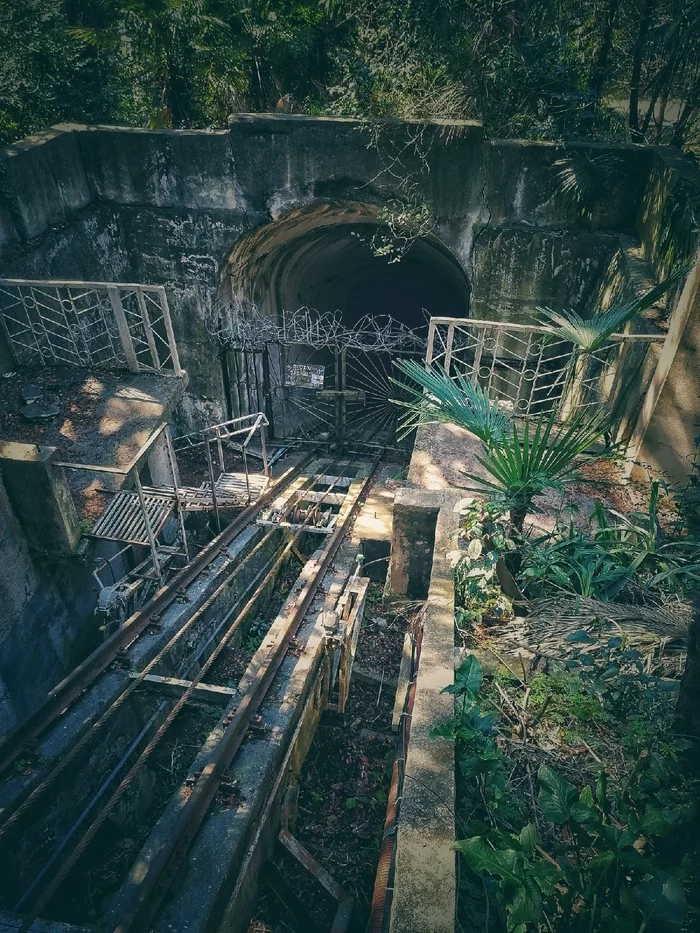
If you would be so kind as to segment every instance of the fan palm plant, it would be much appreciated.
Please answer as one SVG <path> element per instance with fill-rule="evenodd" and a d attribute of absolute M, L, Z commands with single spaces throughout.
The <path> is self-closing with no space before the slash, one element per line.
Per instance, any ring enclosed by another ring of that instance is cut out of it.
<path fill-rule="evenodd" d="M 396 379 L 391 380 L 399 387 L 404 398 L 394 398 L 393 402 L 407 410 L 401 425 L 403 438 L 420 424 L 450 422 L 465 428 L 477 436 L 487 445 L 500 440 L 508 428 L 510 418 L 482 387 L 472 384 L 464 375 L 459 374 L 453 378 L 437 367 L 425 368 L 415 360 L 395 360 L 396 367 L 417 385 L 412 385 Z"/>
<path fill-rule="evenodd" d="M 621 329 L 639 313 L 649 308 L 667 292 L 671 286 L 686 275 L 690 268 L 688 264 L 683 264 L 663 281 L 641 296 L 628 303 L 612 307 L 608 311 L 595 313 L 590 319 L 584 319 L 576 312 L 572 310 L 557 312 L 545 307 L 537 308 L 545 324 L 556 326 L 563 338 L 570 341 L 578 348 L 586 353 L 594 352 L 604 345 L 611 335 Z"/>
<path fill-rule="evenodd" d="M 560 489 L 579 478 L 581 464 L 577 459 L 608 431 L 607 417 L 600 412 L 592 416 L 581 410 L 562 424 L 556 424 L 556 411 L 548 415 L 543 413 L 532 424 L 528 419 L 521 425 L 511 421 L 510 427 L 495 444 L 484 445 L 484 455 L 476 458 L 488 475 L 466 474 L 475 484 L 471 491 L 483 493 L 509 510 L 511 525 L 515 531 L 522 532 L 526 515 L 535 510 L 534 500 L 548 489 Z"/>

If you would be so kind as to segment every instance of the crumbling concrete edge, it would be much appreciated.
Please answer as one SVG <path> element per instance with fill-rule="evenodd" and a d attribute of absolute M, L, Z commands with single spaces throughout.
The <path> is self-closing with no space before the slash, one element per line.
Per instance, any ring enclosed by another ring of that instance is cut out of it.
<path fill-rule="evenodd" d="M 448 553 L 455 549 L 459 518 L 456 508 L 459 491 L 447 490 L 438 494 L 432 492 L 428 499 L 440 495 L 441 503 L 436 522 L 435 545 L 423 634 L 398 831 L 390 933 L 454 933 L 456 897 L 455 824 L 455 768 L 454 743 L 431 737 L 432 728 L 453 717 L 453 697 L 441 691 L 454 680 L 454 579 Z M 428 509 L 435 504 L 426 502 Z"/>

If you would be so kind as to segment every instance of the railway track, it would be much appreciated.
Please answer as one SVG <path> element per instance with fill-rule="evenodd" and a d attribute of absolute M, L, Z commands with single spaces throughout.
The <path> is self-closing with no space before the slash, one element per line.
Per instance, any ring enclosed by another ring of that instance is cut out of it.
<path fill-rule="evenodd" d="M 254 521 L 261 509 L 284 489 L 315 457 L 311 453 L 288 470 L 252 505 L 245 509 L 185 567 L 153 596 L 149 601 L 128 619 L 120 629 L 107 639 L 51 691 L 43 703 L 0 742 L 0 777 L 21 754 L 24 748 L 50 726 L 90 685 L 107 667 L 139 637 L 152 621 L 176 599 L 179 593 L 204 572 L 224 547 Z"/>
<path fill-rule="evenodd" d="M 220 787 L 243 743 L 346 535 L 379 463 L 379 453 L 360 477 L 351 482 L 345 494 L 337 491 L 349 466 L 338 459 L 325 459 L 306 477 L 302 471 L 315 459 L 311 454 L 286 472 L 261 500 L 238 516 L 211 544 L 54 691 L 42 708 L 0 746 L 3 764 L 6 769 L 30 739 L 39 735 L 119 657 L 178 595 L 207 568 L 226 545 L 258 518 L 261 510 L 291 489 L 293 493 L 276 512 L 274 521 L 263 522 L 261 539 L 219 583 L 207 600 L 186 618 L 152 660 L 132 675 L 122 691 L 20 803 L 0 821 L 0 846 L 10 846 L 54 787 L 69 776 L 84 754 L 140 687 L 165 680 L 153 674 L 166 655 L 187 638 L 231 581 L 253 564 L 274 536 L 284 535 L 283 544 L 242 605 L 235 604 L 218 619 L 216 644 L 191 679 L 175 682 L 181 693 L 140 752 L 136 749 L 116 789 L 109 788 L 107 801 L 96 798 L 101 809 L 81 820 L 58 845 L 14 906 L 23 914 L 21 930 L 28 930 L 60 892 L 63 884 L 142 773 L 186 705 L 208 686 L 205 680 L 226 647 L 235 639 L 292 554 L 299 555 L 298 545 L 303 536 L 311 536 L 320 546 L 304 566 L 290 598 L 275 621 L 276 638 L 269 644 L 262 644 L 241 684 L 240 692 L 223 720 L 221 734 L 189 788 L 187 799 L 168 831 L 167 839 L 141 873 L 135 895 L 114 926 L 114 933 L 148 930 L 205 820 Z M 338 509 L 329 528 L 330 504 Z"/>

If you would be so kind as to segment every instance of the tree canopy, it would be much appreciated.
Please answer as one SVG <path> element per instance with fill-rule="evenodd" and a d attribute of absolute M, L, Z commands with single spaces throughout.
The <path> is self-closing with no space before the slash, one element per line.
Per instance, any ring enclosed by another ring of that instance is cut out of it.
<path fill-rule="evenodd" d="M 225 126 L 229 112 L 246 111 L 348 114 L 367 117 L 470 118 L 483 120 L 491 137 L 574 138 L 665 143 L 692 151 L 700 149 L 700 0 L 308 0 L 6 0 L 0 7 L 0 142 L 7 143 L 60 121 L 184 128 Z"/>

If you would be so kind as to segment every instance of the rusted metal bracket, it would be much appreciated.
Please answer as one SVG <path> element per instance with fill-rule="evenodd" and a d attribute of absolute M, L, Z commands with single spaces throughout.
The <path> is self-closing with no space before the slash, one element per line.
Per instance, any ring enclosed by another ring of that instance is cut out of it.
<path fill-rule="evenodd" d="M 333 630 L 327 626 L 329 638 L 337 643 L 340 653 L 332 665 L 333 680 L 338 684 L 338 702 L 329 702 L 327 706 L 328 710 L 343 713 L 348 699 L 353 665 L 363 617 L 370 578 L 352 576 L 338 602 L 336 610 L 333 614 Z"/>

